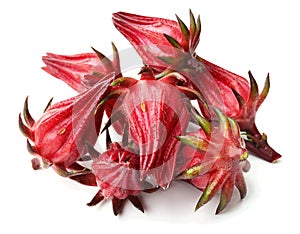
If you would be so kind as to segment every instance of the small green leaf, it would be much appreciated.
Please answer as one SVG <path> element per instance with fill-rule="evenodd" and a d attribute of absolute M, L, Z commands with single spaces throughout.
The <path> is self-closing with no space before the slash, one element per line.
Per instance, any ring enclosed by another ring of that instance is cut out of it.
<path fill-rule="evenodd" d="M 169 42 L 172 46 L 180 50 L 183 50 L 183 48 L 179 42 L 174 38 L 166 34 L 163 34 L 165 37 Z"/>
<path fill-rule="evenodd" d="M 91 47 L 92 49 L 96 54 L 101 61 L 110 71 L 114 71 L 113 65 L 109 58 L 108 58 L 103 54 L 97 50 L 95 48 Z"/>
<path fill-rule="evenodd" d="M 32 127 L 34 125 L 35 121 L 32 117 L 29 111 L 28 106 L 28 96 L 27 96 L 24 103 L 23 112 L 23 116 L 26 123 L 29 127 Z"/>
<path fill-rule="evenodd" d="M 231 131 L 234 138 L 238 138 L 242 137 L 240 135 L 240 129 L 237 122 L 233 119 L 229 117 L 228 116 L 229 123 L 230 121 Z"/>
<path fill-rule="evenodd" d="M 239 191 L 241 199 L 242 199 L 246 196 L 247 192 L 247 189 L 244 177 L 241 171 L 237 173 L 235 180 L 235 185 Z"/>
<path fill-rule="evenodd" d="M 258 101 L 256 106 L 256 110 L 258 110 L 258 109 L 263 102 L 267 96 L 269 92 L 270 86 L 270 81 L 269 74 L 268 74 L 266 79 L 265 82 L 264 87 L 260 95 L 259 96 Z"/>
<path fill-rule="evenodd" d="M 49 109 L 52 103 L 53 99 L 53 97 L 52 97 L 47 104 L 44 110 L 44 113 Z"/>
<path fill-rule="evenodd" d="M 189 12 L 190 20 L 190 37 L 193 39 L 196 32 L 196 22 L 193 14 L 190 8 Z"/>
<path fill-rule="evenodd" d="M 230 201 L 232 197 L 234 186 L 234 181 L 232 177 L 229 177 L 225 182 L 223 186 L 222 187 L 220 199 L 220 201 L 216 211 L 216 214 L 218 214 L 227 206 Z"/>
<path fill-rule="evenodd" d="M 198 166 L 194 166 L 186 170 L 180 174 L 177 178 L 178 179 L 182 179 L 184 180 L 191 179 L 196 176 L 200 174 L 202 170 L 202 165 L 196 165 Z"/>
<path fill-rule="evenodd" d="M 209 142 L 203 139 L 197 137 L 191 136 L 177 136 L 176 138 L 183 143 L 192 147 L 196 149 L 197 150 L 204 151 L 208 148 Z"/>
<path fill-rule="evenodd" d="M 189 30 L 183 21 L 176 15 L 177 20 L 183 36 L 183 46 L 182 46 L 187 53 L 189 51 L 190 43 L 190 34 Z"/>
<path fill-rule="evenodd" d="M 209 121 L 205 118 L 200 115 L 201 114 L 195 113 L 197 112 L 193 109 L 192 108 L 192 112 L 194 116 L 196 119 L 196 120 L 200 126 L 204 131 L 207 134 L 205 135 L 210 135 L 211 133 L 211 125 Z"/>
<path fill-rule="evenodd" d="M 228 136 L 230 132 L 229 130 L 230 128 L 230 124 L 227 116 L 217 108 L 213 107 L 212 108 L 217 116 L 220 123 L 220 126 L 222 130 L 223 131 L 225 136 Z"/>
<path fill-rule="evenodd" d="M 196 27 L 196 31 L 194 35 L 191 39 L 192 39 L 191 48 L 192 46 L 193 50 L 195 50 L 200 40 L 201 26 L 200 15 L 198 15 L 197 20 Z"/>
<path fill-rule="evenodd" d="M 202 195 L 196 205 L 195 210 L 196 211 L 205 204 L 212 199 L 212 198 L 218 191 L 223 184 L 226 179 L 226 175 L 224 171 L 221 170 L 211 178 L 209 182 L 202 194 Z"/>
<path fill-rule="evenodd" d="M 112 63 L 114 70 L 116 74 L 116 77 L 120 77 L 122 76 L 120 64 L 120 60 L 118 51 L 114 43 L 112 41 L 111 45 L 112 43 L 113 53 L 113 59 Z"/>
<path fill-rule="evenodd" d="M 231 89 L 238 102 L 239 106 L 239 107 L 241 110 L 241 112 L 244 112 L 246 107 L 246 103 L 243 97 L 236 91 L 232 88 L 233 89 Z"/>
<path fill-rule="evenodd" d="M 255 102 L 257 99 L 259 94 L 258 90 L 258 86 L 255 79 L 252 74 L 250 70 L 248 73 L 249 74 L 250 84 L 250 95 L 249 100 L 251 104 Z"/>
<path fill-rule="evenodd" d="M 197 20 L 197 22 L 196 26 L 197 26 L 196 30 L 197 34 L 196 35 L 200 34 L 198 35 L 200 35 L 201 31 L 201 24 L 200 15 L 198 15 Z"/>

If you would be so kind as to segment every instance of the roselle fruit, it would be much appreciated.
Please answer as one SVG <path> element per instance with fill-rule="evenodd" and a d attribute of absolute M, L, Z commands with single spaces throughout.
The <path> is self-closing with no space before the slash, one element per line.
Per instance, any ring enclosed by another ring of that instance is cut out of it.
<path fill-rule="evenodd" d="M 201 128 L 197 131 L 188 133 L 186 136 L 179 136 L 178 139 L 184 143 L 180 156 L 180 163 L 177 164 L 177 171 L 183 170 L 177 178 L 185 180 L 203 191 L 202 195 L 197 204 L 195 210 L 207 203 L 218 191 L 221 191 L 220 202 L 216 211 L 216 214 L 220 213 L 230 202 L 235 185 L 238 188 L 241 198 L 245 198 L 247 190 L 243 175 L 243 171 L 249 171 L 249 164 L 247 160 L 248 152 L 245 147 L 244 141 L 241 137 L 239 127 L 236 121 L 223 114 L 220 110 L 213 108 L 216 115 L 217 119 L 210 121 L 195 113 L 194 114 Z"/>
<path fill-rule="evenodd" d="M 47 55 L 42 58 L 46 66 L 42 68 L 45 71 L 55 77 L 63 81 L 76 91 L 80 93 L 92 87 L 102 78 L 110 73 L 114 72 L 116 78 L 123 77 L 121 72 L 119 54 L 116 46 L 112 43 L 113 52 L 112 61 L 106 56 L 99 51 L 93 48 L 94 53 L 85 53 L 73 55 L 60 55 L 51 53 L 47 53 Z M 105 105 L 105 112 L 109 118 L 112 111 L 111 107 L 115 104 L 111 102 L 111 105 Z M 114 127 L 116 131 L 120 134 L 122 134 L 122 126 L 118 123 L 114 123 Z"/>
<path fill-rule="evenodd" d="M 207 69 L 213 77 L 218 77 L 216 81 L 221 87 L 222 85 L 225 95 L 223 100 L 228 99 L 223 103 L 226 105 L 225 110 L 227 115 L 235 119 L 239 125 L 240 129 L 246 133 L 245 142 L 248 150 L 255 155 L 269 162 L 274 162 L 281 157 L 268 143 L 266 134 L 259 132 L 255 123 L 256 113 L 268 94 L 270 87 L 270 79 L 268 74 L 263 88 L 260 94 L 257 83 L 251 72 L 249 71 L 250 88 L 242 82 L 243 78 L 235 74 L 209 62 L 203 59 L 200 60 L 205 64 Z M 223 83 L 219 81 L 219 79 L 223 79 Z M 235 85 L 238 81 L 239 85 Z M 213 104 L 217 106 L 217 102 Z"/>
<path fill-rule="evenodd" d="M 32 160 L 34 169 L 39 169 L 43 164 L 51 166 L 63 175 L 68 175 L 67 169 L 72 169 L 77 160 L 87 152 L 86 146 L 86 142 L 93 145 L 97 140 L 102 120 L 104 109 L 96 109 L 98 104 L 102 99 L 108 89 L 110 84 L 115 77 L 111 74 L 99 80 L 96 85 L 75 97 L 65 100 L 49 106 L 38 121 L 33 120 L 28 109 L 28 99 L 25 100 L 23 115 L 26 125 L 24 124 L 20 113 L 19 120 L 19 126 L 21 130 L 28 139 L 27 144 L 29 151 L 41 159 L 42 163 L 40 165 L 37 159 Z"/>
<path fill-rule="evenodd" d="M 240 125 L 242 131 L 247 132 L 246 144 L 250 152 L 268 161 L 273 162 L 282 156 L 279 154 L 268 145 L 266 135 L 259 132 L 255 123 L 255 114 L 261 104 L 267 95 L 270 84 L 269 75 L 266 80 L 266 84 L 262 92 L 259 96 L 256 82 L 252 75 L 250 75 L 250 83 L 244 78 L 222 68 L 196 55 L 195 51 L 200 39 L 201 25 L 199 15 L 197 21 L 190 10 L 190 25 L 189 29 L 179 17 L 177 17 L 178 22 L 166 19 L 139 15 L 122 12 L 113 13 L 113 21 L 115 26 L 131 43 L 142 58 L 145 64 L 152 66 L 158 71 L 166 73 L 166 70 L 175 70 L 181 72 L 188 77 L 193 85 L 206 99 L 207 103 L 217 107 L 229 116 L 235 118 Z"/>
<path fill-rule="evenodd" d="M 114 81 L 115 92 L 119 88 L 121 92 L 113 108 L 112 121 L 113 123 L 115 118 L 119 118 L 113 114 L 120 115 L 124 124 L 124 129 L 123 138 L 127 137 L 128 144 L 132 144 L 136 150 L 136 154 L 140 155 L 140 168 L 141 180 L 146 179 L 155 187 L 158 186 L 166 189 L 170 184 L 173 178 L 176 158 L 180 143 L 175 137 L 184 133 L 190 119 L 190 115 L 187 109 L 187 99 L 175 86 L 168 83 L 163 80 L 156 80 L 154 76 L 146 71 L 140 80 L 136 80 L 132 78 L 120 78 Z"/>
<path fill-rule="evenodd" d="M 97 185 L 100 189 L 88 205 L 93 206 L 98 204 L 104 199 L 111 199 L 112 201 L 114 214 L 117 215 L 121 213 L 126 200 L 128 200 L 138 209 L 145 212 L 138 196 L 142 192 L 142 187 L 139 174 L 139 156 L 131 152 L 133 150 L 123 148 L 119 143 L 115 142 L 113 143 L 109 143 L 109 148 L 104 152 L 100 154 L 94 150 L 90 150 L 91 155 L 93 156 L 92 171 L 95 176 Z"/>
<path fill-rule="evenodd" d="M 67 84 L 72 88 L 78 92 L 84 91 L 95 85 L 99 80 L 101 78 L 113 72 L 114 72 L 116 78 L 122 76 L 121 71 L 120 65 L 119 56 L 116 46 L 112 42 L 113 54 L 113 59 L 112 61 L 100 52 L 93 48 L 94 53 L 85 53 L 73 55 L 60 55 L 52 53 L 47 53 L 47 55 L 42 57 L 42 59 L 46 66 L 42 68 L 45 71 L 51 75 L 63 81 Z"/>

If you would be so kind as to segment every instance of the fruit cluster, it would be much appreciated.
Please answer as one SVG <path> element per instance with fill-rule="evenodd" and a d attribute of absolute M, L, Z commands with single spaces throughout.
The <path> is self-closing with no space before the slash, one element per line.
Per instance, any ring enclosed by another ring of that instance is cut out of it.
<path fill-rule="evenodd" d="M 86 53 L 69 56 L 49 53 L 43 57 L 45 71 L 68 84 L 72 88 L 78 92 L 78 96 L 53 104 L 49 103 L 40 119 L 35 122 L 28 109 L 28 97 L 25 101 L 23 112 L 19 117 L 19 127 L 27 139 L 27 149 L 35 156 L 32 160 L 32 165 L 35 170 L 50 167 L 61 176 L 66 177 L 88 186 L 99 186 L 99 191 L 87 205 L 91 206 L 96 205 L 104 199 L 111 199 L 115 216 L 121 213 L 124 204 L 128 199 L 138 210 L 145 211 L 139 198 L 143 192 L 154 192 L 160 189 L 167 189 L 174 180 L 187 182 L 203 192 L 196 206 L 197 210 L 220 191 L 220 200 L 216 213 L 221 212 L 230 201 L 235 187 L 239 190 L 241 199 L 245 197 L 247 191 L 243 173 L 251 168 L 247 160 L 249 152 L 269 162 L 273 162 L 282 157 L 268 145 L 266 135 L 260 133 L 255 124 L 256 112 L 268 94 L 270 83 L 269 74 L 261 93 L 251 71 L 248 80 L 214 64 L 197 55 L 195 50 L 199 42 L 201 29 L 200 17 L 196 18 L 190 10 L 190 23 L 189 27 L 177 16 L 177 21 L 136 15 L 122 12 L 114 13 L 112 18 L 115 26 L 130 42 L 143 61 L 137 78 L 123 76 L 120 63 L 119 53 L 113 43 L 113 54 L 110 59 L 92 47 L 94 53 Z M 106 135 L 106 150 L 99 152 L 96 148 L 100 133 Z"/>

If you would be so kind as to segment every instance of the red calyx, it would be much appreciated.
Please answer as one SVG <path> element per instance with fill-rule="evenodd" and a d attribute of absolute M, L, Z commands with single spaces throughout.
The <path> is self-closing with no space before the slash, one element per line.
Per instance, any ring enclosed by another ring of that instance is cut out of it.
<path fill-rule="evenodd" d="M 117 102 L 115 106 L 115 112 L 121 112 L 128 130 L 128 144 L 133 144 L 138 155 L 140 155 L 140 167 L 142 179 L 148 178 L 150 183 L 154 186 L 160 186 L 164 188 L 168 187 L 172 180 L 179 143 L 175 137 L 184 133 L 188 123 L 190 116 L 186 108 L 186 104 L 183 100 L 183 98 L 175 86 L 159 81 L 146 79 L 138 81 L 135 85 L 131 86 Z M 126 135 L 126 130 L 123 134 Z"/>
<path fill-rule="evenodd" d="M 85 145 L 88 142 L 93 145 L 98 137 L 104 109 L 96 109 L 98 104 L 106 93 L 112 80 L 114 79 L 114 75 L 108 75 L 108 76 L 99 81 L 94 87 L 72 98 L 55 104 L 48 107 L 48 108 L 38 121 L 34 121 L 28 110 L 27 98 L 24 105 L 23 117 L 27 125 L 24 124 L 20 114 L 19 123 L 20 128 L 28 139 L 28 149 L 33 153 L 37 155 L 46 163 L 57 165 L 53 168 L 57 168 L 61 173 L 60 169 L 71 167 L 77 160 L 87 152 Z"/>

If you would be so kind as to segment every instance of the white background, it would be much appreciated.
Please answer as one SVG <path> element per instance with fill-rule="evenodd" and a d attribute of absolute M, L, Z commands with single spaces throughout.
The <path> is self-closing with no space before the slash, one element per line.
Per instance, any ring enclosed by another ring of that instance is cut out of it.
<path fill-rule="evenodd" d="M 281 232 L 299 233 L 297 213 L 300 207 L 299 198 L 299 130 L 297 110 L 299 109 L 299 48 L 300 36 L 299 31 L 300 15 L 297 1 L 175 1 L 105 1 L 68 1 L 54 0 L 48 1 L 12 0 L 0 2 L 0 30 L 1 122 L 0 134 L 1 140 L 1 166 L 0 233 L 7 233 L 128 233 L 150 233 L 159 231 L 205 233 L 216 233 L 222 231 L 230 233 Z M 41 70 L 42 63 L 41 56 L 48 52 L 63 54 L 73 54 L 91 51 L 91 45 L 108 55 L 111 53 L 110 42 L 114 41 L 119 50 L 127 49 L 130 45 L 114 27 L 111 20 L 111 13 L 121 11 L 175 19 L 175 12 L 187 23 L 189 7 L 196 14 L 201 14 L 202 28 L 201 42 L 197 50 L 199 55 L 245 77 L 250 68 L 261 87 L 268 72 L 271 78 L 271 88 L 269 96 L 258 112 L 257 123 L 260 129 L 268 134 L 270 143 L 284 156 L 277 164 L 267 163 L 254 157 L 250 157 L 252 168 L 245 176 L 248 187 L 248 196 L 241 203 L 236 193 L 230 206 L 220 216 L 213 215 L 218 201 L 217 198 L 194 214 L 193 209 L 200 195 L 198 191 L 185 184 L 175 183 L 169 190 L 144 196 L 143 200 L 146 210 L 145 214 L 140 213 L 128 203 L 121 217 L 115 217 L 112 212 L 110 202 L 91 208 L 84 205 L 96 194 L 97 188 L 87 188 L 59 177 L 51 170 L 33 171 L 30 162 L 31 157 L 26 149 L 25 139 L 18 130 L 17 117 L 22 108 L 25 97 L 30 94 L 30 110 L 37 119 L 50 98 L 54 96 L 56 101 L 74 95 L 73 91 L 62 82 L 53 78 Z"/>

